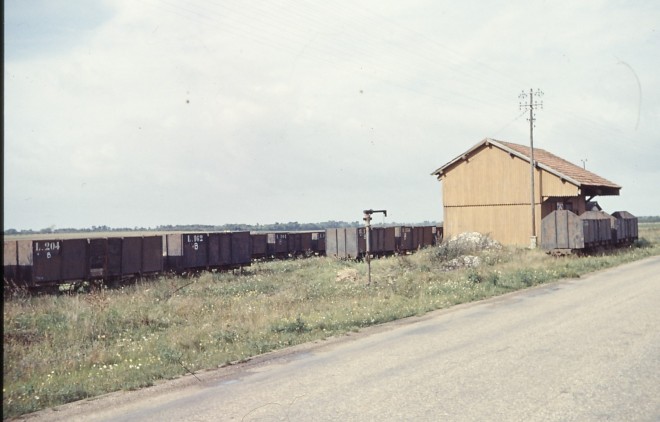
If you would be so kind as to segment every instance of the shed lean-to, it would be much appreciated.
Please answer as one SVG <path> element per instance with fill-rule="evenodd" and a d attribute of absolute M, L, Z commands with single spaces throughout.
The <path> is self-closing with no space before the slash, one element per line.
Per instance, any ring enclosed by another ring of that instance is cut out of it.
<path fill-rule="evenodd" d="M 487 138 L 432 173 L 442 182 L 445 236 L 451 236 L 465 232 L 475 231 L 489 235 L 503 244 L 520 245 L 529 245 L 532 231 L 530 168 L 530 147 Z M 542 149 L 534 148 L 535 174 L 534 198 L 536 235 L 541 236 L 541 219 L 556 209 L 568 209 L 579 215 L 586 211 L 586 203 L 596 196 L 609 195 L 619 195 L 620 186 Z"/>

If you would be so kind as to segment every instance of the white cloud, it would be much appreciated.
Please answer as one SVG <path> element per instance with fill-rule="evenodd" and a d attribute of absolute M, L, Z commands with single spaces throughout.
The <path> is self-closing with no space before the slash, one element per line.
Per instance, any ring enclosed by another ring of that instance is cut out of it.
<path fill-rule="evenodd" d="M 5 80 L 5 226 L 19 228 L 107 225 L 114 226 L 153 226 L 157 224 L 343 220 L 357 220 L 363 207 L 387 207 L 394 220 L 411 221 L 441 219 L 440 185 L 428 173 L 487 136 L 526 144 L 529 128 L 517 105 L 517 95 L 522 89 L 543 88 L 545 109 L 537 113 L 537 144 L 576 163 L 586 158 L 595 171 L 625 186 L 620 200 L 641 214 L 657 214 L 660 202 L 640 193 L 660 183 L 657 172 L 658 92 L 657 24 L 660 13 L 654 4 L 630 6 L 606 2 L 570 3 L 548 6 L 520 2 L 495 4 L 446 2 L 385 3 L 261 2 L 252 3 L 193 1 L 182 3 L 151 0 L 142 2 L 114 1 L 88 19 L 94 25 L 68 26 L 66 48 L 44 52 L 36 34 L 9 27 Z M 15 13 L 33 29 L 46 18 Z M 642 108 L 639 112 L 638 80 L 642 87 Z"/>

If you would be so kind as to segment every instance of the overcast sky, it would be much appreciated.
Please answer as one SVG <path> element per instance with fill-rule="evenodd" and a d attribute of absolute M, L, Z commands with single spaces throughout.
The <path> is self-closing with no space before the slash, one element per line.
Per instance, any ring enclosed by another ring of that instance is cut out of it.
<path fill-rule="evenodd" d="M 544 91 L 534 134 L 534 144 L 623 186 L 621 196 L 596 198 L 606 211 L 627 210 L 637 215 L 660 215 L 660 1 L 446 1 L 196 0 L 9 0 L 5 2 L 4 131 L 4 229 L 78 228 L 102 225 L 117 227 L 199 224 L 347 221 L 361 220 L 363 208 L 387 208 L 387 220 L 378 215 L 373 222 L 443 221 L 441 185 L 430 173 L 486 137 L 523 144 L 530 142 L 527 115 L 519 109 L 519 94 L 532 88 Z"/>

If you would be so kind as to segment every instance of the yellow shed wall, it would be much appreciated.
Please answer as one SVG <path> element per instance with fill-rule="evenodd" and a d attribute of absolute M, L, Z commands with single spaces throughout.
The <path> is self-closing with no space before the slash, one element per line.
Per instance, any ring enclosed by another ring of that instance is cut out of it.
<path fill-rule="evenodd" d="M 531 228 L 530 183 L 530 167 L 529 163 L 494 146 L 484 146 L 442 175 L 444 215 L 444 232 L 447 237 L 470 231 L 475 231 L 486 234 L 504 244 L 528 246 L 532 232 Z M 536 234 L 539 238 L 542 217 L 556 207 L 556 203 L 543 202 L 549 197 L 564 197 L 571 201 L 578 200 L 579 190 L 576 186 L 538 167 L 535 171 L 535 218 Z M 584 199 L 580 203 L 577 208 L 584 207 Z"/>
<path fill-rule="evenodd" d="M 580 192 L 578 187 L 567 181 L 561 179 L 555 175 L 544 170 L 538 171 L 537 172 L 539 179 L 535 185 L 539 190 L 535 193 L 538 193 L 539 197 L 573 197 L 578 196 Z"/>
<path fill-rule="evenodd" d="M 496 204 L 511 204 L 529 202 L 530 198 L 529 181 L 529 164 L 518 158 L 510 155 L 496 147 L 490 146 L 481 149 L 457 165 L 445 174 L 442 179 L 444 195 L 443 201 L 445 206 L 481 205 Z"/>
<path fill-rule="evenodd" d="M 531 209 L 530 205 L 511 205 L 468 207 L 444 207 L 444 238 L 448 238 L 465 232 L 477 232 L 486 234 L 503 244 L 512 245 L 529 246 L 531 234 Z M 537 237 L 540 233 L 541 211 L 541 206 L 535 207 Z"/>
<path fill-rule="evenodd" d="M 444 206 L 508 204 L 517 204 L 530 203 L 530 167 L 529 163 L 494 146 L 486 146 L 461 162 L 442 176 L 444 200 Z M 544 170 L 537 168 L 535 172 L 535 202 L 540 203 L 542 197 L 559 196 L 567 197 L 580 195 L 578 187 Z"/>

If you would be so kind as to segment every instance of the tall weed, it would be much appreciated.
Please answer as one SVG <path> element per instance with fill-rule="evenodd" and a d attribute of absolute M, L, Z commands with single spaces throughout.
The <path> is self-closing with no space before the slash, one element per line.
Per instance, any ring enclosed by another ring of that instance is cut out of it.
<path fill-rule="evenodd" d="M 53 296 L 32 296 L 20 294 L 5 297 L 3 320 L 4 338 L 3 359 L 3 417 L 7 418 L 116 390 L 141 388 L 159 381 L 218 367 L 276 349 L 344 333 L 366 327 L 567 277 L 578 277 L 584 273 L 660 253 L 660 226 L 639 231 L 648 240 L 628 249 L 598 256 L 554 258 L 539 251 L 494 247 L 485 240 L 472 244 L 452 244 L 423 250 L 411 255 L 372 260 L 372 284 L 367 286 L 366 264 L 324 258 L 258 263 L 242 273 L 204 273 L 196 278 L 164 277 L 114 289 L 100 289 L 91 293 Z"/>

